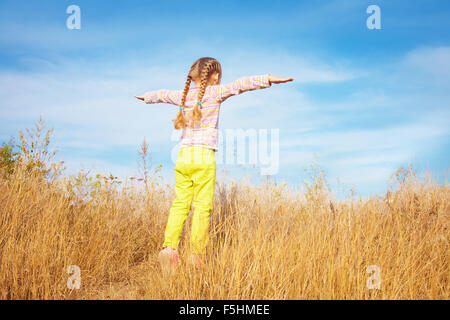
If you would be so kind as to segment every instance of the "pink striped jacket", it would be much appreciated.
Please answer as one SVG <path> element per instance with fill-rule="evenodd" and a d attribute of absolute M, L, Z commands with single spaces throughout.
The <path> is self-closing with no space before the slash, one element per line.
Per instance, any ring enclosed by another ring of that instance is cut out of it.
<path fill-rule="evenodd" d="M 266 88 L 270 87 L 269 74 L 262 75 L 243 77 L 229 83 L 225 84 L 214 85 L 206 87 L 201 109 L 202 115 L 201 121 L 195 123 L 192 119 L 192 113 L 196 103 L 199 87 L 191 87 L 187 95 L 183 112 L 187 122 L 187 127 L 183 129 L 181 138 L 180 147 L 191 146 L 200 146 L 213 149 L 214 151 L 218 151 L 218 126 L 219 114 L 221 103 L 231 96 L 240 94 L 247 91 Z M 145 103 L 167 103 L 179 106 L 181 103 L 182 94 L 183 90 L 172 90 L 162 89 L 144 93 L 144 99 Z"/>

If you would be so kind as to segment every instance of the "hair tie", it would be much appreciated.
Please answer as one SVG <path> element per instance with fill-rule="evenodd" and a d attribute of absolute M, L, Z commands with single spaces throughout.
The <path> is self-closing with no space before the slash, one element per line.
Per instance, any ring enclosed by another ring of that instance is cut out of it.
<path fill-rule="evenodd" d="M 197 103 L 201 108 L 202 106 L 201 101 L 197 101 Z"/>
<path fill-rule="evenodd" d="M 182 111 L 184 108 L 184 107 L 179 106 L 181 107 L 178 108 Z"/>

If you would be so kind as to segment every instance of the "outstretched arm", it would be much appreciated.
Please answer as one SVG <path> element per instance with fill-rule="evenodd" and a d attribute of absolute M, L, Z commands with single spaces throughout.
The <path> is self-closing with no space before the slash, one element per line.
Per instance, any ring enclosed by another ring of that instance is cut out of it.
<path fill-rule="evenodd" d="M 236 80 L 230 83 L 218 86 L 218 99 L 222 102 L 234 95 L 237 95 L 247 91 L 250 91 L 258 89 L 262 89 L 270 87 L 272 83 L 281 83 L 295 80 L 292 78 L 282 78 L 268 74 L 263 75 L 243 77 Z"/>
<path fill-rule="evenodd" d="M 157 103 L 167 103 L 171 104 L 178 105 L 181 103 L 181 91 L 179 90 L 172 90 L 160 89 L 162 90 L 157 90 L 148 92 L 141 96 L 133 96 L 136 98 L 143 101 L 148 104 Z"/>

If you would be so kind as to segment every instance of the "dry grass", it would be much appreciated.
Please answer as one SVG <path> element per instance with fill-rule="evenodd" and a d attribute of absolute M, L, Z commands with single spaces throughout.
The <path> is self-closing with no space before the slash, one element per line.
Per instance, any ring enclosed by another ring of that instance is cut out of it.
<path fill-rule="evenodd" d="M 12 176 L 0 180 L 0 299 L 449 299 L 449 240 L 450 188 L 433 182 L 430 177 L 419 179 L 412 169 L 398 171 L 397 183 L 384 198 L 376 197 L 366 200 L 335 201 L 324 185 L 324 177 L 318 174 L 306 190 L 297 191 L 275 183 L 262 183 L 256 186 L 243 182 L 227 184 L 218 182 L 212 217 L 207 269 L 202 272 L 194 271 L 182 263 L 174 279 L 164 279 L 156 262 L 157 253 L 160 247 L 169 208 L 174 195 L 172 190 L 153 179 L 142 181 L 130 180 L 119 183 L 114 177 L 90 179 L 83 171 L 76 177 L 65 178 L 58 173 L 58 165 L 49 166 L 53 179 L 43 178 L 42 170 L 30 170 L 30 166 L 17 165 Z M 67 267 L 76 264 L 81 268 L 81 289 L 72 291 L 67 288 Z M 367 288 L 367 268 L 371 265 L 380 266 L 381 286 L 379 290 Z M 188 254 L 189 218 L 183 233 L 180 250 L 183 258 Z"/>

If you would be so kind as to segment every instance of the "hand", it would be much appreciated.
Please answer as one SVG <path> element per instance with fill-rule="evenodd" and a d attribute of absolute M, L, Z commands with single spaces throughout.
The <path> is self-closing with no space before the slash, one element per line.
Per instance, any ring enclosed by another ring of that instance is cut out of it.
<path fill-rule="evenodd" d="M 142 96 L 138 96 L 134 95 L 134 97 L 140 100 L 144 101 L 144 97 Z"/>
<path fill-rule="evenodd" d="M 281 78 L 276 76 L 270 75 L 269 76 L 269 82 L 272 83 L 277 83 L 275 84 L 289 82 L 295 80 L 292 78 Z"/>

